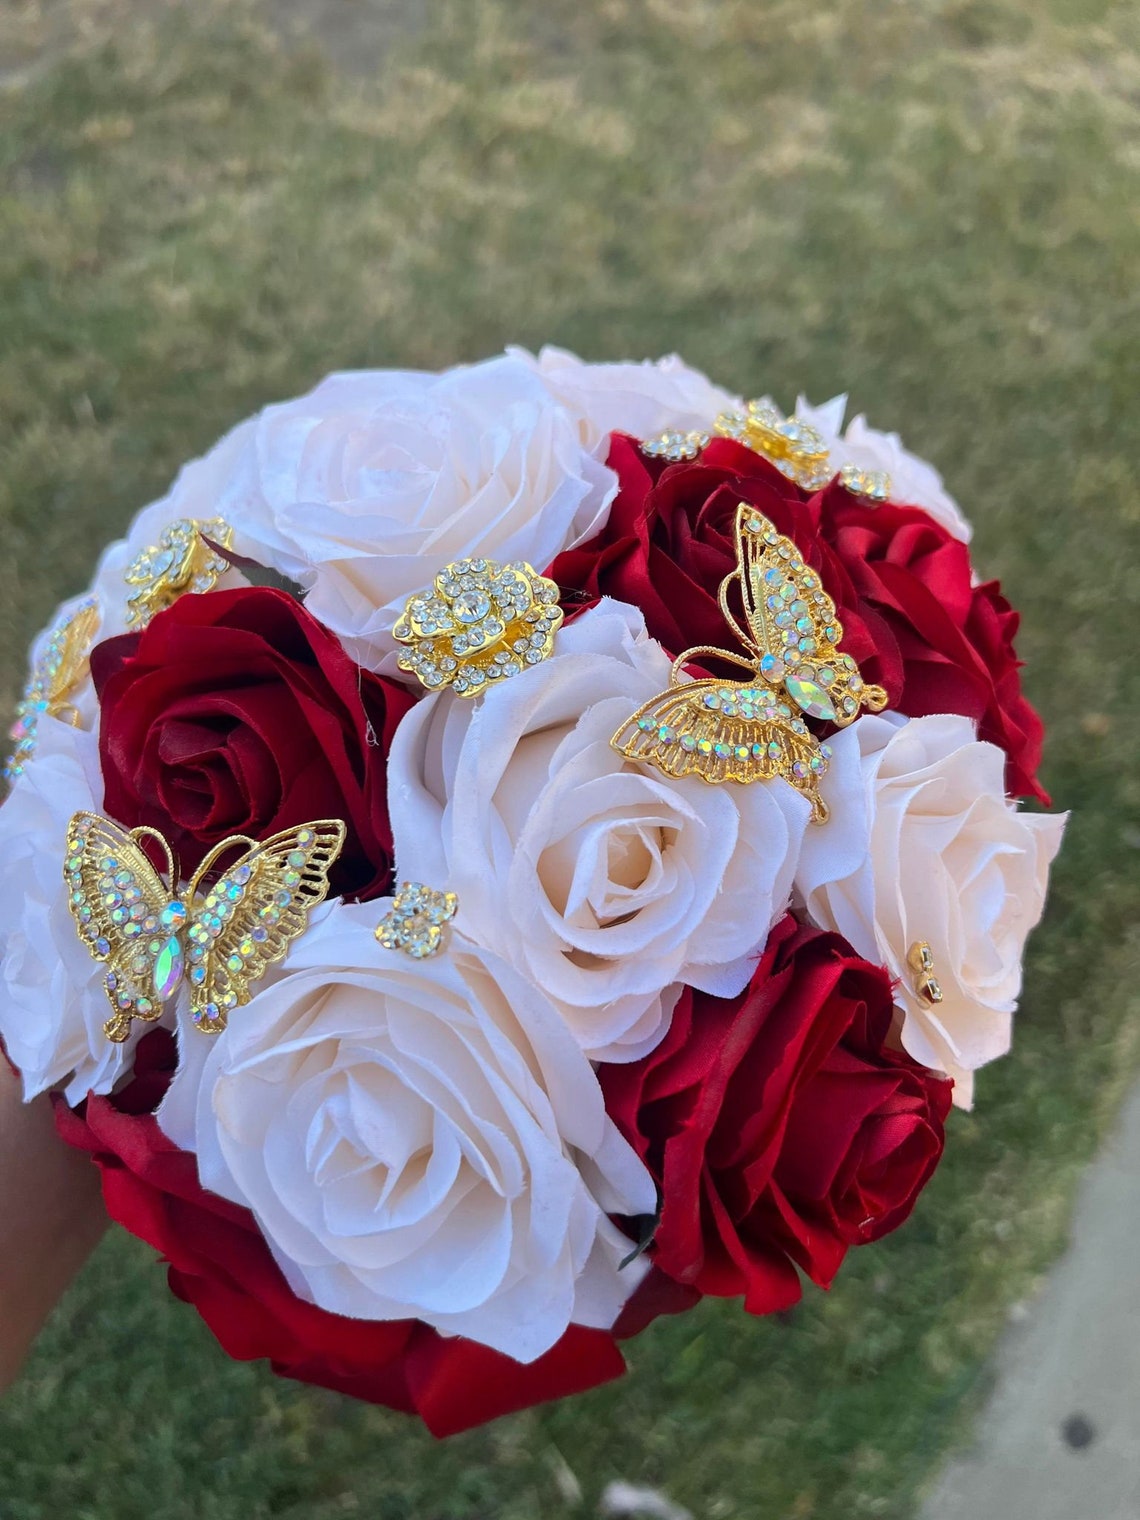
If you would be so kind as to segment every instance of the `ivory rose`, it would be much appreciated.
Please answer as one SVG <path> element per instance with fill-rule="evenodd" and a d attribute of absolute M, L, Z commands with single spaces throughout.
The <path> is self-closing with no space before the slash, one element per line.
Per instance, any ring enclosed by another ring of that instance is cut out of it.
<path fill-rule="evenodd" d="M 808 801 L 783 782 L 714 786 L 694 777 L 674 781 L 651 766 L 630 763 L 609 742 L 633 711 L 667 687 L 671 661 L 646 634 L 640 611 L 606 599 L 558 633 L 554 655 L 472 703 L 449 693 L 430 695 L 415 706 L 398 727 L 389 762 L 389 805 L 394 831 L 397 876 L 458 893 L 464 933 L 495 950 L 555 1001 L 584 1051 L 594 1060 L 633 1060 L 651 1050 L 662 1037 L 683 983 L 723 997 L 738 994 L 748 981 L 772 924 L 783 914 L 809 813 Z"/>
<path fill-rule="evenodd" d="M 584 447 L 604 453 L 611 433 L 619 430 L 643 441 L 667 429 L 709 431 L 718 413 L 739 407 L 741 402 L 673 354 L 654 362 L 586 363 L 567 350 L 545 345 L 536 357 L 519 348 L 507 350 L 512 356 L 534 367 L 553 397 L 576 419 Z"/>
<path fill-rule="evenodd" d="M 361 371 L 330 375 L 306 396 L 268 407 L 247 425 L 216 498 L 216 511 L 232 524 L 236 549 L 305 586 L 309 611 L 341 637 L 360 664 L 394 670 L 392 628 L 410 595 L 427 587 L 445 564 L 472 555 L 529 562 L 540 571 L 561 551 L 599 530 L 614 491 L 613 474 L 581 445 L 575 420 L 554 401 L 532 367 L 512 357 L 500 358 L 435 374 L 403 371 Z"/>
<path fill-rule="evenodd" d="M 1020 813 L 1004 794 L 1004 758 L 997 746 L 976 741 L 974 725 L 963 717 L 944 715 L 912 719 L 866 716 L 831 740 L 834 758 L 820 789 L 832 812 L 828 827 L 806 838 L 795 882 L 811 918 L 819 927 L 838 931 L 866 959 L 883 962 L 896 980 L 896 998 L 904 1011 L 901 1041 L 911 1056 L 954 1077 L 956 1104 L 971 1106 L 975 1070 L 1009 1051 L 1013 1016 L 1021 986 L 1024 943 L 1043 911 L 1049 866 L 1060 847 L 1066 816 Z M 925 941 L 931 948 L 944 1001 L 933 1006 L 917 995 L 906 958 L 912 944 Z"/>
<path fill-rule="evenodd" d="M 102 1030 L 111 1012 L 103 984 L 106 968 L 95 960 L 79 936 L 70 912 L 63 870 L 68 822 L 77 810 L 100 810 L 102 791 L 96 736 L 45 716 L 39 722 L 36 750 L 0 810 L 0 1039 L 21 1075 L 26 1100 L 50 1088 L 62 1088 L 68 1103 L 80 1103 L 90 1091 L 108 1093 L 120 1075 L 130 1067 L 137 1035 L 127 1044 L 112 1044 Z"/>
<path fill-rule="evenodd" d="M 802 395 L 797 400 L 796 415 L 816 426 L 829 447 L 832 465 L 836 471 L 848 463 L 862 470 L 885 471 L 891 480 L 890 501 L 900 504 L 921 507 L 952 536 L 968 544 L 974 531 L 957 503 L 945 489 L 941 476 L 932 465 L 905 449 L 897 432 L 885 433 L 870 426 L 862 414 L 856 416 L 842 432 L 847 397 L 841 394 L 820 406 L 812 406 Z"/>
<path fill-rule="evenodd" d="M 373 930 L 388 901 L 336 906 L 322 909 L 285 964 L 214 1041 L 185 1030 L 182 1062 L 158 1117 L 174 1143 L 197 1152 L 202 1186 L 252 1210 L 291 1288 L 326 1311 L 364 1320 L 415 1319 L 530 1363 L 555 1344 L 571 1323 L 608 1330 L 645 1270 L 637 1262 L 620 1271 L 630 1243 L 605 1216 L 652 1213 L 657 1197 L 648 1173 L 606 1115 L 599 1082 L 547 999 L 494 956 L 455 933 L 446 952 L 422 961 L 378 945 Z"/>

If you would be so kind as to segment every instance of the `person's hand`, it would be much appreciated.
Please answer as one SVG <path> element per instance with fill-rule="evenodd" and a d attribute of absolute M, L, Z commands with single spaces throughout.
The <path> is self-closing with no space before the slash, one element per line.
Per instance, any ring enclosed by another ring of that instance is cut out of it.
<path fill-rule="evenodd" d="M 56 1135 L 49 1099 L 45 1096 L 23 1105 L 18 1081 L 0 1049 L 0 1393 L 11 1384 L 44 1321 L 98 1241 L 106 1225 L 97 1172 L 87 1157 L 67 1147 Z"/>

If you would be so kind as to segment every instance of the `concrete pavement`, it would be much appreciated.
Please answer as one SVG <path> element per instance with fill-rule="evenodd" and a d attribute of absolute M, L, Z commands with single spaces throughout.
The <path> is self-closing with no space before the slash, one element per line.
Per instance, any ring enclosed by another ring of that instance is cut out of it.
<path fill-rule="evenodd" d="M 1140 1520 L 1140 1088 L 1129 1100 L 1115 1133 L 1083 1182 L 1072 1227 L 1072 1243 L 1023 1321 L 1008 1332 L 998 1356 L 996 1388 L 977 1426 L 975 1445 L 945 1468 L 921 1512 L 921 1520 Z"/>

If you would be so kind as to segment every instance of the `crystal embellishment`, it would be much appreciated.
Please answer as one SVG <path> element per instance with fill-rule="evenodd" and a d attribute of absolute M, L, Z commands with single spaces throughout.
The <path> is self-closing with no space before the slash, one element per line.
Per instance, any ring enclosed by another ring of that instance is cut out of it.
<path fill-rule="evenodd" d="M 884 470 L 864 470 L 853 464 L 846 464 L 840 470 L 839 479 L 844 488 L 852 494 L 863 496 L 875 502 L 884 502 L 889 499 L 892 487 L 891 476 Z"/>
<path fill-rule="evenodd" d="M 412 596 L 394 627 L 392 636 L 407 649 L 399 655 L 398 667 L 413 674 L 432 692 L 449 687 L 458 695 L 472 697 L 546 659 L 552 653 L 554 637 L 563 620 L 557 585 L 524 562 L 501 563 L 483 558 L 469 558 L 447 565 L 436 577 L 431 591 Z"/>
<path fill-rule="evenodd" d="M 922 941 L 911 944 L 907 958 L 908 966 L 912 974 L 914 989 L 917 996 L 929 1006 L 936 1006 L 943 1001 L 944 995 L 942 987 L 936 975 L 933 955 L 929 943 Z"/>
<path fill-rule="evenodd" d="M 640 448 L 642 453 L 651 458 L 663 458 L 671 462 L 679 462 L 695 459 L 710 441 L 710 433 L 698 431 L 683 432 L 667 429 L 658 435 L 641 443 Z"/>
<path fill-rule="evenodd" d="M 126 620 L 129 627 L 144 628 L 157 613 L 168 607 L 185 592 L 203 592 L 211 590 L 230 566 L 229 561 L 217 550 L 230 548 L 233 531 L 221 517 L 207 520 L 179 519 L 165 527 L 157 544 L 145 548 L 124 571 L 124 578 L 130 590 L 127 602 Z"/>
<path fill-rule="evenodd" d="M 309 912 L 326 898 L 329 873 L 343 846 L 347 828 L 341 820 L 319 820 L 257 842 L 243 835 L 226 838 L 208 852 L 184 891 L 179 893 L 180 870 L 169 844 L 157 830 L 142 826 L 129 832 L 99 815 L 80 811 L 70 821 L 63 871 L 76 930 L 94 958 L 108 966 L 103 981 L 112 1012 L 103 1029 L 108 1039 L 119 1044 L 128 1038 L 134 1021 L 152 1022 L 162 1016 L 165 1005 L 188 984 L 191 1020 L 200 1032 L 211 1034 L 224 1030 L 230 1013 L 250 1000 L 253 985 L 307 927 Z M 245 853 L 213 881 L 219 862 L 237 850 Z M 156 846 L 166 859 L 160 874 L 145 850 Z"/>
<path fill-rule="evenodd" d="M 17 709 L 10 736 L 15 746 L 4 767 L 4 779 L 11 783 L 22 773 L 36 746 L 40 719 L 47 716 L 78 724 L 78 713 L 68 700 L 87 674 L 89 653 L 100 624 L 99 606 L 94 598 L 87 598 L 51 628 L 43 655 L 35 662 Z"/>
<path fill-rule="evenodd" d="M 457 911 L 458 899 L 455 893 L 438 891 L 420 883 L 402 882 L 393 900 L 393 907 L 381 920 L 375 931 L 376 940 L 386 949 L 401 951 L 414 958 L 421 959 L 433 956 L 443 948 L 446 927 Z"/>
<path fill-rule="evenodd" d="M 769 400 L 752 400 L 747 402 L 744 412 L 724 412 L 716 419 L 714 430 L 718 435 L 736 440 L 769 460 L 781 473 L 805 490 L 815 491 L 827 484 L 833 475 L 827 446 L 820 432 L 811 424 L 795 416 L 787 417 Z"/>

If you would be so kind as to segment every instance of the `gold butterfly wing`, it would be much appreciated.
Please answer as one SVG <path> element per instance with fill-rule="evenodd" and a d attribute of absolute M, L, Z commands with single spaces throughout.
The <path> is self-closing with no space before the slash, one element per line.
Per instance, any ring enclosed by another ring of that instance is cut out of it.
<path fill-rule="evenodd" d="M 731 781 L 746 783 L 782 778 L 809 798 L 816 821 L 825 821 L 828 811 L 818 793 L 818 779 L 826 769 L 826 757 L 819 743 L 786 702 L 768 687 L 704 679 L 673 686 L 641 706 L 613 737 L 612 746 L 629 759 L 651 764 L 676 780 L 693 774 L 711 785 Z"/>
<path fill-rule="evenodd" d="M 201 1033 L 220 1033 L 226 1026 L 231 1011 L 249 1002 L 253 985 L 271 965 L 284 957 L 293 941 L 306 930 L 311 910 L 324 900 L 329 890 L 328 874 L 343 848 L 347 830 L 341 820 L 320 820 L 276 835 L 254 846 L 206 891 L 202 902 L 195 905 L 187 933 L 187 960 L 191 994 L 191 1018 Z"/>
<path fill-rule="evenodd" d="M 81 603 L 65 624 L 60 634 L 58 655 L 42 695 L 47 704 L 46 710 L 53 715 L 60 716 L 68 710 L 69 705 L 66 700 L 87 674 L 89 653 L 102 619 L 98 604 L 92 600 Z"/>
<path fill-rule="evenodd" d="M 749 504 L 741 503 L 737 511 L 736 534 L 741 592 L 748 628 L 759 654 L 761 672 L 768 681 L 781 686 L 790 700 L 806 715 L 845 727 L 855 720 L 863 708 L 876 712 L 885 708 L 888 698 L 884 688 L 863 683 L 856 662 L 837 648 L 844 633 L 833 602 L 815 572 L 805 564 L 794 541 L 778 532 L 771 522 Z"/>
<path fill-rule="evenodd" d="M 154 993 L 153 970 L 159 944 L 165 937 L 158 920 L 170 901 L 168 890 L 146 856 L 137 837 L 112 822 L 86 811 L 74 815 L 67 830 L 64 876 L 69 889 L 68 903 L 79 934 L 95 959 L 106 964 L 105 989 L 113 1014 L 103 1027 L 107 1038 L 119 1044 L 127 1039 L 134 1018 L 148 1023 L 162 1017 L 163 1003 Z"/>

